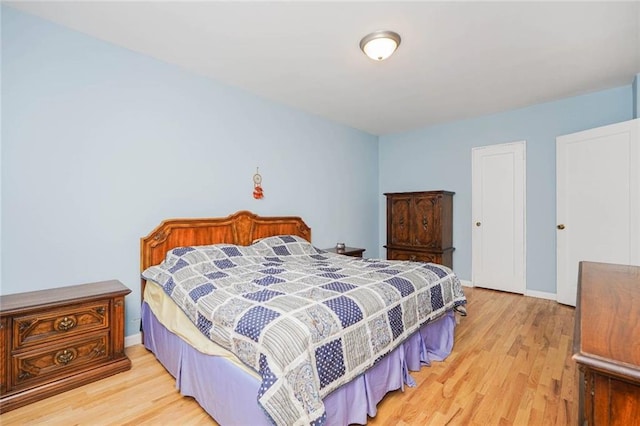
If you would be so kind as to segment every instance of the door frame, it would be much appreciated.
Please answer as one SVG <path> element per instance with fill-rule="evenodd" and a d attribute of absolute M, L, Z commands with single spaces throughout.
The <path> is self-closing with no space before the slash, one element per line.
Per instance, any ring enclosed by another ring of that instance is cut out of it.
<path fill-rule="evenodd" d="M 476 286 L 477 271 L 478 243 L 474 230 L 476 226 L 475 224 L 478 220 L 480 205 L 479 194 L 479 187 L 480 183 L 473 178 L 476 176 L 476 156 L 478 152 L 489 150 L 502 150 L 511 147 L 511 152 L 518 153 L 521 149 L 522 155 L 522 181 L 520 186 L 518 182 L 514 182 L 514 188 L 519 187 L 520 191 L 519 194 L 521 199 L 522 217 L 521 230 L 522 228 L 522 263 L 520 266 L 522 269 L 522 282 L 518 285 L 516 294 L 526 294 L 527 290 L 527 259 L 526 228 L 527 224 L 526 213 L 526 140 L 512 142 L 476 147 L 472 147 L 472 223 L 470 224 L 472 228 L 472 280 L 473 286 Z"/>

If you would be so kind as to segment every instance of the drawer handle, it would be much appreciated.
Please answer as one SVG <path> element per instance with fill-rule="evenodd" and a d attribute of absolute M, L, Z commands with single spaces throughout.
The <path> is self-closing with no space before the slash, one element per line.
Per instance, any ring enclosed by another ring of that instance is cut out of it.
<path fill-rule="evenodd" d="M 75 350 L 71 349 L 72 350 L 66 349 L 57 353 L 56 352 L 55 359 L 59 365 L 60 364 L 66 365 L 72 361 L 76 358 L 76 354 Z"/>
<path fill-rule="evenodd" d="M 57 325 L 57 329 L 61 331 L 67 331 L 73 328 L 77 325 L 77 320 L 73 317 L 64 317 L 59 321 Z"/>
<path fill-rule="evenodd" d="M 29 372 L 24 370 L 20 370 L 20 372 L 18 375 L 18 380 L 21 381 L 32 377 L 32 374 Z"/>
<path fill-rule="evenodd" d="M 93 349 L 93 353 L 99 356 L 104 356 L 106 353 L 105 347 L 103 345 L 99 345 Z"/>
<path fill-rule="evenodd" d="M 22 321 L 18 323 L 19 331 L 22 333 L 32 325 L 34 321 Z"/>

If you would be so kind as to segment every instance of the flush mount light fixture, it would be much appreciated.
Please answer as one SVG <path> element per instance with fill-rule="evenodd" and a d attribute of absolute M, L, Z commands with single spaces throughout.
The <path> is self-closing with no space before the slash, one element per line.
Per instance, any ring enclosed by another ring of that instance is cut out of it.
<path fill-rule="evenodd" d="M 401 41 L 401 37 L 395 32 L 384 30 L 380 30 L 366 35 L 360 42 L 360 47 L 365 54 L 372 59 L 377 61 L 381 61 L 392 55 L 399 45 Z"/>

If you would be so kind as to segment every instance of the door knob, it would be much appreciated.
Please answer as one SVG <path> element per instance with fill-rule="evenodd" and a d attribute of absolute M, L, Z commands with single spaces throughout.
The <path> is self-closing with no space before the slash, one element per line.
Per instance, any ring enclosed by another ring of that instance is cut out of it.
<path fill-rule="evenodd" d="M 479 222 L 476 222 L 476 226 L 479 227 L 481 226 L 481 222 L 477 221 Z"/>
<path fill-rule="evenodd" d="M 561 230 L 565 229 L 565 225 L 563 224 L 559 224 L 558 226 L 557 224 L 557 229 Z"/>

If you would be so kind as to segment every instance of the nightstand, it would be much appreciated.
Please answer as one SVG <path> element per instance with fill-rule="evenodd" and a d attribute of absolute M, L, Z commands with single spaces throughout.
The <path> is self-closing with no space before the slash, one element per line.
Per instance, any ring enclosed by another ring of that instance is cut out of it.
<path fill-rule="evenodd" d="M 124 330 L 125 296 L 132 291 L 118 281 L 114 280 L 17 294 L 0 296 L 0 412 L 4 412 L 131 368 L 131 363 L 124 351 Z"/>
<path fill-rule="evenodd" d="M 340 254 L 353 257 L 359 257 L 359 258 L 363 257 L 363 254 L 366 249 L 360 248 L 349 247 L 345 247 L 344 249 L 339 250 L 334 247 L 325 249 L 324 250 L 328 252 Z"/>

